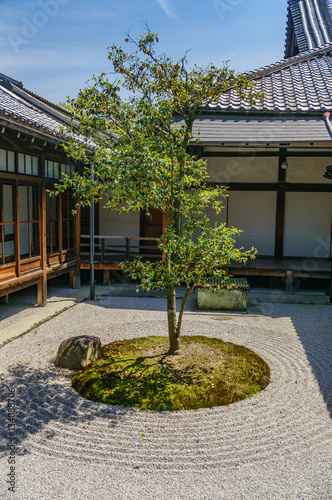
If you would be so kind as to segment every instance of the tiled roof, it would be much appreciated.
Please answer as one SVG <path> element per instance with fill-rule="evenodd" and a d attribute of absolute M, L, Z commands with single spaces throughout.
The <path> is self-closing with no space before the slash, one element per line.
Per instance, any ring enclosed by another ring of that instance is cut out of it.
<path fill-rule="evenodd" d="M 256 91 L 263 94 L 262 102 L 256 100 L 255 104 L 250 104 L 248 100 L 241 98 L 237 92 L 232 90 L 224 94 L 215 102 L 210 105 L 210 110 L 227 111 L 249 111 L 285 113 L 289 112 L 302 113 L 322 112 L 332 110 L 332 42 L 320 48 L 296 56 L 247 74 L 248 79 L 256 81 Z"/>
<path fill-rule="evenodd" d="M 292 143 L 296 143 L 331 142 L 331 138 L 325 124 L 323 118 L 310 117 L 296 118 L 271 118 L 267 117 L 257 118 L 257 116 L 239 117 L 219 115 L 203 115 L 194 122 L 193 135 L 194 136 L 193 145 L 198 137 L 201 145 L 250 144 L 265 144 L 276 145 Z"/>
<path fill-rule="evenodd" d="M 285 57 L 289 57 L 297 53 L 303 53 L 307 51 L 321 46 L 332 41 L 332 0 L 289 0 L 288 5 L 288 19 L 286 33 Z"/>
<path fill-rule="evenodd" d="M 61 142 L 73 137 L 79 142 L 90 148 L 94 148 L 94 144 L 82 137 L 70 134 L 66 134 L 66 128 L 71 122 L 71 114 L 65 109 L 46 100 L 24 88 L 21 83 L 0 73 L 0 124 L 7 126 L 9 123 L 13 128 L 17 125 L 26 128 L 28 132 L 32 130 L 38 133 Z"/>
<path fill-rule="evenodd" d="M 42 133 L 52 135 L 59 138 L 63 138 L 62 128 L 70 123 L 70 119 L 67 113 L 62 113 L 49 107 L 23 90 L 22 86 L 18 86 L 16 80 L 6 78 L 0 81 L 0 118 L 14 122 L 23 126 L 34 129 Z"/>

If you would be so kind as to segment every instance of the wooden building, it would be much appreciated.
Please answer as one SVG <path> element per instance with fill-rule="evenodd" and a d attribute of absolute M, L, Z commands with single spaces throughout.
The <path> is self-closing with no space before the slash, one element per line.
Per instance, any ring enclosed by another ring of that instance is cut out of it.
<path fill-rule="evenodd" d="M 332 182 L 324 177 L 326 167 L 332 164 L 332 126 L 330 116 L 332 110 L 332 0 L 289 0 L 284 60 L 247 74 L 256 84 L 257 91 L 263 92 L 263 100 L 250 104 L 231 91 L 212 104 L 195 125 L 195 134 L 200 133 L 200 145 L 193 144 L 194 152 L 207 159 L 211 183 L 229 186 L 230 195 L 221 216 L 209 214 L 211 218 L 243 230 L 237 245 L 246 248 L 257 247 L 257 260 L 231 267 L 230 272 L 235 275 L 283 277 L 289 290 L 296 278 L 328 278 L 331 266 Z M 46 279 L 68 271 L 75 286 L 79 286 L 79 269 L 89 269 L 89 218 L 86 210 L 81 210 L 81 237 L 78 217 L 71 216 L 73 201 L 69 193 L 50 199 L 47 193 L 64 172 L 70 176 L 75 167 L 64 155 L 60 144 L 64 141 L 62 129 L 71 121 L 65 110 L 43 99 L 24 88 L 19 82 L 0 74 L 0 296 L 6 296 L 13 291 L 36 283 L 38 287 L 38 304 L 46 304 Z M 120 269 L 118 262 L 137 252 L 152 258 L 160 258 L 154 242 L 162 233 L 165 221 L 157 211 L 150 219 L 139 213 L 117 215 L 102 208 L 102 201 L 95 210 L 95 268 L 104 271 L 104 283 L 109 281 L 110 271 Z"/>
<path fill-rule="evenodd" d="M 200 133 L 200 147 L 194 146 L 196 153 L 207 159 L 211 183 L 229 186 L 230 194 L 223 212 L 217 219 L 212 213 L 210 218 L 244 230 L 237 243 L 244 248 L 256 247 L 258 251 L 257 259 L 230 269 L 231 274 L 245 275 L 276 276 L 284 278 L 290 289 L 295 278 L 328 278 L 330 270 L 332 211 L 332 182 L 323 177 L 327 166 L 332 164 L 332 128 L 329 114 L 332 110 L 332 2 L 328 0 L 289 0 L 285 55 L 284 60 L 247 74 L 248 78 L 255 81 L 257 91 L 264 94 L 262 101 L 250 104 L 231 91 L 212 104 L 208 110 L 195 124 L 195 134 Z M 106 271 L 105 276 L 107 281 L 109 270 L 116 266 L 105 258 L 105 248 L 116 254 L 116 246 L 122 245 L 122 251 L 146 251 L 147 241 L 141 239 L 161 235 L 163 220 L 158 214 L 149 220 L 137 214 L 117 215 L 100 209 L 98 224 L 100 241 L 104 246 L 104 252 L 100 251 L 98 267 Z M 133 241 L 136 247 L 131 250 Z"/>
<path fill-rule="evenodd" d="M 38 305 L 45 305 L 47 298 L 47 279 L 69 272 L 73 287 L 79 287 L 79 218 L 72 215 L 71 211 L 74 205 L 74 201 L 69 191 L 52 199 L 47 192 L 54 190 L 54 185 L 64 173 L 71 176 L 76 166 L 64 154 L 61 145 L 64 141 L 62 129 L 70 122 L 70 116 L 64 109 L 53 104 L 25 89 L 21 83 L 0 73 L 0 297 L 7 301 L 9 293 L 37 283 Z"/>

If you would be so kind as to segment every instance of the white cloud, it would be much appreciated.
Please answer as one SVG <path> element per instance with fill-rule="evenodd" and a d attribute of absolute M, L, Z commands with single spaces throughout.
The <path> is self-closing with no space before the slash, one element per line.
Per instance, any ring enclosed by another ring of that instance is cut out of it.
<path fill-rule="evenodd" d="M 157 0 L 157 2 L 162 9 L 166 14 L 169 17 L 175 21 L 179 21 L 177 13 L 170 0 Z"/>

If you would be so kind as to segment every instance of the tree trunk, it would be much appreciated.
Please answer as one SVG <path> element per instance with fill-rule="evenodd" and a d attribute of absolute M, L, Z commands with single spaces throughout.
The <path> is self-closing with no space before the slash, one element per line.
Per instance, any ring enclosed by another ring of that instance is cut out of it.
<path fill-rule="evenodd" d="M 177 330 L 176 325 L 177 327 L 176 306 L 176 295 L 175 288 L 174 286 L 167 289 L 167 306 L 168 326 L 170 347 L 169 354 L 178 354 L 180 350 L 180 339 L 177 335 Z"/>
<path fill-rule="evenodd" d="M 182 321 L 183 314 L 186 302 L 188 298 L 191 294 L 194 288 L 190 288 L 190 287 L 187 283 L 186 290 L 184 297 L 182 301 L 177 324 L 176 333 L 177 337 L 180 338 Z"/>

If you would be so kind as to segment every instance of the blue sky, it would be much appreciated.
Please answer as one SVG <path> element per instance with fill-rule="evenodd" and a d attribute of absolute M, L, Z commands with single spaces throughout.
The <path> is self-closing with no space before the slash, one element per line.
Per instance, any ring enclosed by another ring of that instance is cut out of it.
<path fill-rule="evenodd" d="M 22 81 L 25 87 L 56 103 L 65 99 L 67 95 L 75 97 L 78 91 L 93 74 L 109 70 L 107 47 L 111 44 L 124 44 L 125 33 L 129 30 L 134 38 L 143 32 L 145 21 L 154 32 L 159 32 L 160 50 L 175 59 L 180 58 L 189 48 L 188 61 L 200 65 L 211 61 L 220 66 L 223 61 L 230 60 L 230 67 L 239 72 L 251 70 L 283 59 L 287 8 L 287 0 L 113 0 L 27 0 L 0 0 L 0 72 Z"/>

